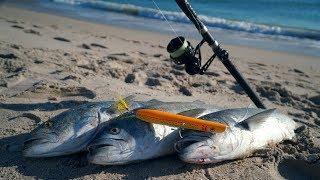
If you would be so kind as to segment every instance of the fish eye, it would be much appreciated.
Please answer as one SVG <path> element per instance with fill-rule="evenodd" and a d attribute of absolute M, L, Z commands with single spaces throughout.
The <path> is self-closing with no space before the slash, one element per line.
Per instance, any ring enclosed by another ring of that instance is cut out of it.
<path fill-rule="evenodd" d="M 115 127 L 110 129 L 110 133 L 114 135 L 118 134 L 120 131 L 120 129 Z"/>
<path fill-rule="evenodd" d="M 52 126 L 52 122 L 48 121 L 46 121 L 45 123 L 44 121 L 44 125 L 46 128 L 50 128 Z"/>
<path fill-rule="evenodd" d="M 217 147 L 215 146 L 211 146 L 212 151 L 213 150 L 217 150 Z"/>

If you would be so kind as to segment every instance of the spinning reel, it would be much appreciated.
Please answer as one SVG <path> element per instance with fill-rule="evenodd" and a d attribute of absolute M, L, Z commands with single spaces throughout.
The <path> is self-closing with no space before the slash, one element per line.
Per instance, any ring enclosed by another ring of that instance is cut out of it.
<path fill-rule="evenodd" d="M 208 69 L 210 65 L 213 61 L 217 54 L 213 54 L 205 64 L 201 67 L 201 62 L 202 60 L 201 53 L 200 49 L 204 42 L 207 42 L 203 39 L 194 49 L 190 42 L 185 39 L 184 37 L 180 36 L 175 38 L 170 41 L 167 47 L 167 51 L 168 51 L 173 62 L 179 65 L 185 65 L 185 71 L 190 75 L 200 74 L 201 76 Z"/>

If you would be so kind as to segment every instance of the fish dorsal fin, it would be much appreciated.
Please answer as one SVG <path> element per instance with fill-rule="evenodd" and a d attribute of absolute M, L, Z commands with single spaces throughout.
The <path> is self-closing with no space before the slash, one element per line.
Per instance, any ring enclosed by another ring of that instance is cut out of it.
<path fill-rule="evenodd" d="M 256 129 L 267 120 L 267 116 L 268 117 L 276 111 L 275 107 L 274 109 L 270 109 L 263 111 L 248 118 L 244 120 L 237 124 L 237 126 L 240 126 L 252 131 L 252 130 Z"/>
<path fill-rule="evenodd" d="M 197 118 L 203 116 L 203 114 L 208 110 L 204 108 L 195 108 L 197 109 L 193 109 L 185 111 L 178 113 L 180 115 L 186 116 L 193 117 Z"/>

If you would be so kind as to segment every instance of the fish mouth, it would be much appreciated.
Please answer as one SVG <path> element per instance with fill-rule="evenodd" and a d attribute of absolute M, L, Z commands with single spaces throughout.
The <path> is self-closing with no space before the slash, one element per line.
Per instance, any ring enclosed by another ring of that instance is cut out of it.
<path fill-rule="evenodd" d="M 182 139 L 178 141 L 174 144 L 175 149 L 177 152 L 181 152 L 182 150 L 187 148 L 193 144 L 194 144 L 205 141 L 210 138 L 211 133 L 198 132 L 194 132 L 191 134 L 187 134 L 189 133 L 183 134 L 182 135 Z"/>
<path fill-rule="evenodd" d="M 48 145 L 52 143 L 48 140 L 43 138 L 33 138 L 26 140 L 24 143 L 22 151 L 23 156 L 28 157 L 48 157 L 53 155 L 55 153 L 49 150 L 51 149 L 45 148 L 47 144 Z"/>
<path fill-rule="evenodd" d="M 174 146 L 175 150 L 179 153 L 183 151 L 183 150 L 187 148 L 191 145 L 196 143 L 199 142 L 199 141 L 191 139 L 183 139 L 179 141 L 174 144 Z"/>
<path fill-rule="evenodd" d="M 114 147 L 112 144 L 104 143 L 102 144 L 92 144 L 87 147 L 87 151 L 88 151 L 90 155 L 94 155 L 97 150 L 104 149 L 108 149 Z"/>
<path fill-rule="evenodd" d="M 185 139 L 178 141 L 175 145 L 176 150 L 178 153 L 179 158 L 183 161 L 188 163 L 199 164 L 204 164 L 211 163 L 212 161 L 211 157 L 212 151 L 211 147 L 206 143 L 205 142 L 192 139 Z"/>
<path fill-rule="evenodd" d="M 26 149 L 38 144 L 50 143 L 49 142 L 49 140 L 42 138 L 29 138 L 31 139 L 27 139 L 24 143 L 24 149 Z"/>
<path fill-rule="evenodd" d="M 126 160 L 125 159 L 131 155 L 132 151 L 128 149 L 126 150 L 121 150 L 121 148 L 115 144 L 111 143 L 113 141 L 105 143 L 106 142 L 101 143 L 97 142 L 97 143 L 94 142 L 87 147 L 88 153 L 87 158 L 90 163 L 102 165 L 117 165 L 126 164 Z"/>
<path fill-rule="evenodd" d="M 99 141 L 99 139 L 97 139 L 97 140 L 88 145 L 87 150 L 90 153 L 87 155 L 91 156 L 95 156 L 99 155 L 103 156 L 105 154 L 100 152 L 102 152 L 102 151 L 114 154 L 122 155 L 120 154 L 125 153 L 120 150 L 120 148 L 118 144 L 117 146 L 117 141 L 120 139 L 104 139 L 103 142 Z"/>

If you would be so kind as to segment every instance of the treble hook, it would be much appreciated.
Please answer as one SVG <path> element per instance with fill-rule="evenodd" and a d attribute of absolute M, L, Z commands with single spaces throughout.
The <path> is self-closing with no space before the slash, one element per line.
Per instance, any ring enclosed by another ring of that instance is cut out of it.
<path fill-rule="evenodd" d="M 179 135 L 182 140 L 183 138 L 183 137 L 181 133 L 182 132 L 180 131 L 185 129 L 183 127 L 179 127 L 178 130 Z M 181 125 L 184 126 L 186 124 L 184 123 Z"/>
<path fill-rule="evenodd" d="M 242 123 L 243 119 L 244 121 L 247 116 L 249 111 L 249 107 L 253 105 L 250 103 L 246 108 L 246 112 L 244 116 L 242 117 L 240 123 L 241 121 Z"/>

